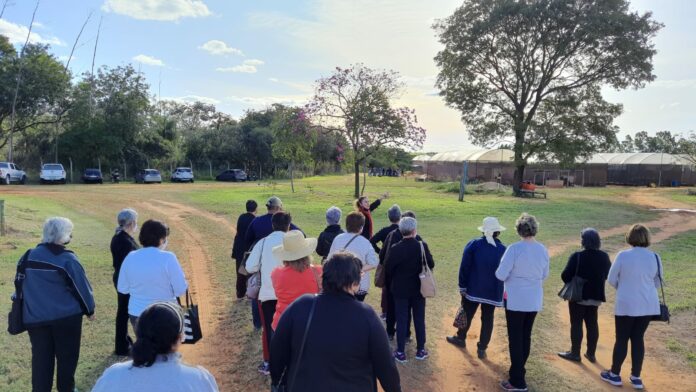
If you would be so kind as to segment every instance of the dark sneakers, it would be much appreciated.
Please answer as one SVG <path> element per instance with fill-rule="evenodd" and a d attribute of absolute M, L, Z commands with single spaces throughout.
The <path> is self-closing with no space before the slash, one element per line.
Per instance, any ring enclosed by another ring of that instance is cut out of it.
<path fill-rule="evenodd" d="M 446 338 L 447 342 L 448 342 L 458 347 L 462 348 L 466 348 L 466 344 L 465 340 L 455 335 L 453 336 L 447 336 Z"/>
<path fill-rule="evenodd" d="M 581 359 L 579 354 L 575 354 L 569 351 L 565 352 L 561 352 L 557 353 L 559 357 L 560 357 L 567 360 L 577 362 L 581 362 Z"/>
<path fill-rule="evenodd" d="M 483 360 L 487 358 L 486 350 L 478 348 L 477 351 L 477 355 L 479 359 Z"/>
<path fill-rule="evenodd" d="M 525 392 L 529 391 L 527 387 L 523 388 L 518 388 L 512 385 L 509 381 L 505 380 L 500 382 L 500 384 L 501 388 L 505 391 L 520 392 Z"/>
<path fill-rule="evenodd" d="M 592 363 L 594 363 L 596 362 L 596 358 L 595 355 L 591 355 L 587 353 L 585 353 L 584 356 L 586 359 Z"/>

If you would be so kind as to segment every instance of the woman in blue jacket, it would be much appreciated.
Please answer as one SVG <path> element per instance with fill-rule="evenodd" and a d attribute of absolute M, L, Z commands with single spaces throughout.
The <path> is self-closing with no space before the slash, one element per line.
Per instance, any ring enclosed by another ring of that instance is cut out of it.
<path fill-rule="evenodd" d="M 466 347 L 466 336 L 479 305 L 481 308 L 481 330 L 477 350 L 478 358 L 486 359 L 486 351 L 492 335 L 495 307 L 503 307 L 503 282 L 496 278 L 495 273 L 506 248 L 498 238 L 499 234 L 506 229 L 493 217 L 486 217 L 478 229 L 483 235 L 479 238 L 470 241 L 465 247 L 459 271 L 459 286 L 462 299 L 462 307 L 466 313 L 467 323 L 466 327 L 458 329 L 456 335 L 447 337 L 448 342 L 462 348 Z"/>
<path fill-rule="evenodd" d="M 57 366 L 57 391 L 62 392 L 73 391 L 75 386 L 74 378 L 80 351 L 82 321 L 83 315 L 87 315 L 90 320 L 94 319 L 95 304 L 92 289 L 83 268 L 75 254 L 65 248 L 72 238 L 73 223 L 65 218 L 57 217 L 48 219 L 44 224 L 42 243 L 30 251 L 21 262 L 26 264 L 25 278 L 22 289 L 24 299 L 23 306 L 23 321 L 28 332 L 31 344 L 32 356 L 32 391 L 37 392 L 51 392 L 53 382 L 54 370 Z"/>

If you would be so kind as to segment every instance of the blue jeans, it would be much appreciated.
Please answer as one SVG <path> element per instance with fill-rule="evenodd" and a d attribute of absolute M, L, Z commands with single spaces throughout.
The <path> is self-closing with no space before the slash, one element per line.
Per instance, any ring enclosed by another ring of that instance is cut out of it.
<path fill-rule="evenodd" d="M 252 318 L 253 327 L 256 329 L 261 329 L 262 325 L 259 310 L 259 304 L 258 300 L 254 299 L 249 299 L 251 308 Z"/>
<path fill-rule="evenodd" d="M 404 352 L 407 333 L 410 326 L 409 319 L 409 315 L 412 314 L 413 322 L 416 334 L 417 350 L 423 350 L 426 341 L 425 318 L 425 308 L 426 300 L 419 294 L 409 298 L 394 298 L 395 305 L 396 319 L 397 351 Z"/>

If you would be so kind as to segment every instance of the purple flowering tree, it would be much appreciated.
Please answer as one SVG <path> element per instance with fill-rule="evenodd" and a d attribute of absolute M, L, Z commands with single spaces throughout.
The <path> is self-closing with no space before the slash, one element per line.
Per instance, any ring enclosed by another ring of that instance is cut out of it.
<path fill-rule="evenodd" d="M 418 125 L 414 110 L 404 107 L 393 107 L 391 101 L 399 97 L 405 87 L 398 74 L 394 71 L 371 69 L 359 63 L 347 68 L 337 67 L 331 76 L 320 79 L 316 82 L 314 97 L 306 107 L 306 111 L 314 124 L 324 132 L 334 132 L 344 137 L 348 142 L 354 156 L 355 197 L 360 197 L 360 167 L 370 155 L 379 151 L 381 147 L 396 147 L 411 150 L 418 150 L 425 140 L 426 130 Z"/>

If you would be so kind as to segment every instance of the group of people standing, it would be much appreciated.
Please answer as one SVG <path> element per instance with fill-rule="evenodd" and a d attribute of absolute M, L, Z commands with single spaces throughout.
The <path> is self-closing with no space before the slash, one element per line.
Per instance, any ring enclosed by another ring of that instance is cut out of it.
<path fill-rule="evenodd" d="M 356 201 L 355 210 L 345 216 L 345 233 L 341 227 L 342 210 L 335 206 L 326 210 L 326 229 L 316 238 L 308 238 L 296 225 L 278 197 L 270 197 L 265 204 L 268 213 L 257 216 L 257 202 L 247 201 L 245 214 L 239 216 L 232 254 L 238 271 L 236 293 L 240 300 L 250 295 L 249 274 L 259 273 L 251 306 L 253 326 L 262 330 L 263 359 L 257 370 L 270 377 L 274 391 L 376 390 L 378 380 L 385 392 L 402 391 L 396 362 L 407 362 L 406 348 L 413 324 L 416 337 L 415 360 L 427 360 L 425 319 L 426 301 L 420 291 L 422 271 L 436 267 L 428 244 L 418 235 L 416 215 L 393 204 L 386 213 L 391 224 L 374 233 L 373 212 L 388 194 L 372 203 L 364 196 Z M 164 222 L 147 219 L 138 232 L 138 213 L 126 208 L 117 214 L 118 226 L 111 242 L 117 303 L 114 353 L 132 359 L 109 367 L 94 386 L 94 391 L 129 390 L 218 391 L 215 379 L 206 369 L 185 365 L 177 351 L 184 340 L 185 318 L 177 299 L 188 291 L 188 282 L 175 254 L 166 250 L 170 230 Z M 523 213 L 514 224 L 520 240 L 506 247 L 499 238 L 504 228 L 495 217 L 486 217 L 478 230 L 482 234 L 465 245 L 459 272 L 461 307 L 467 323 L 446 341 L 465 349 L 467 333 L 478 309 L 481 313 L 481 327 L 476 355 L 483 360 L 492 337 L 495 307 L 505 307 L 510 361 L 509 377 L 499 384 L 506 391 L 527 391 L 525 366 L 530 353 L 534 321 L 543 304 L 543 285 L 549 274 L 549 253 L 535 238 L 540 227 L 536 217 Z M 619 253 L 613 263 L 601 247 L 599 232 L 590 228 L 581 231 L 582 250 L 571 255 L 560 279 L 567 283 L 578 277 L 583 279 L 582 299 L 569 302 L 571 349 L 557 354 L 568 361 L 594 361 L 599 336 L 598 308 L 605 300 L 605 282 L 616 288 L 615 319 L 616 336 L 611 368 L 599 374 L 602 380 L 621 387 L 621 368 L 631 341 L 632 366 L 629 384 L 642 390 L 641 369 L 645 353 L 644 336 L 650 321 L 661 312 L 656 290 L 662 283 L 662 264 L 659 256 L 650 249 L 650 232 L 643 225 L 634 225 L 625 236 L 630 248 Z M 79 357 L 83 315 L 94 321 L 95 303 L 91 286 L 77 256 L 66 247 L 72 239 L 73 223 L 65 218 L 50 218 L 44 224 L 42 242 L 24 255 L 17 266 L 23 277 L 23 318 L 32 346 L 32 390 L 51 391 L 56 367 L 58 392 L 75 390 L 74 375 Z M 372 270 L 383 272 L 381 317 L 364 301 L 372 285 Z M 587 332 L 587 347 L 581 358 L 584 322 Z M 135 331 L 135 341 L 128 336 L 129 322 Z M 322 258 L 321 263 L 312 263 L 315 250 Z M 396 337 L 396 350 L 389 343 Z"/>
<path fill-rule="evenodd" d="M 534 216 L 522 214 L 514 226 L 521 240 L 505 247 L 498 237 L 505 228 L 493 217 L 485 218 L 479 230 L 482 236 L 469 242 L 465 247 L 459 271 L 459 286 L 461 297 L 461 308 L 466 318 L 465 326 L 458 329 L 455 335 L 445 338 L 450 344 L 466 349 L 466 337 L 477 310 L 481 308 L 481 327 L 477 349 L 478 358 L 484 359 L 492 336 L 495 307 L 505 307 L 510 361 L 509 378 L 500 382 L 501 389 L 508 391 L 528 391 L 525 366 L 530 354 L 532 331 L 535 319 L 543 304 L 543 283 L 549 275 L 549 257 L 547 249 L 535 240 L 538 230 L 538 222 Z M 662 264 L 658 255 L 650 250 L 650 231 L 642 225 L 633 225 L 626 235 L 626 242 L 631 248 L 620 252 L 612 265 L 609 255 L 601 249 L 601 237 L 595 229 L 587 228 L 581 232 L 581 250 L 571 255 L 560 277 L 564 283 L 570 283 L 576 276 L 583 280 L 581 299 L 569 301 L 571 350 L 557 353 L 561 358 L 580 363 L 584 322 L 587 332 L 587 347 L 583 355 L 586 360 L 596 363 L 596 350 L 599 337 L 598 308 L 605 300 L 605 285 L 607 281 L 617 290 L 615 308 L 615 329 L 616 333 L 611 369 L 601 372 L 601 379 L 615 386 L 622 386 L 620 371 L 627 354 L 628 341 L 631 341 L 632 368 L 629 382 L 636 389 L 644 389 L 641 372 L 644 355 L 644 335 L 651 320 L 660 313 L 660 304 L 656 289 L 662 285 Z"/>

